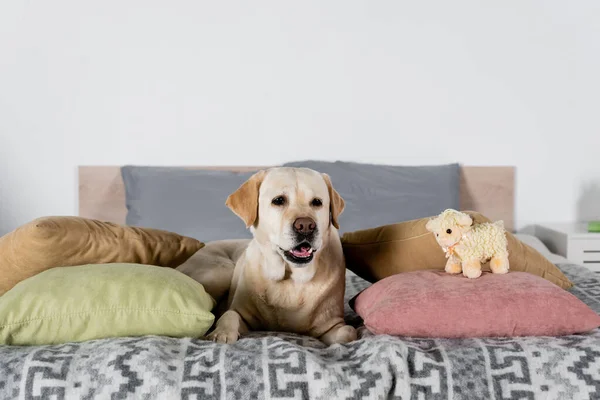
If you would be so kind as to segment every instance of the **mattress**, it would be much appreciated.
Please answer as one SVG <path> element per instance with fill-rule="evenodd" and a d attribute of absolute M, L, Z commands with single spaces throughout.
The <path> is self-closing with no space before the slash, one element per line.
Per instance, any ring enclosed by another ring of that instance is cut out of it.
<path fill-rule="evenodd" d="M 65 399 L 189 399 L 270 398 L 356 399 L 360 398 L 435 399 L 577 399 L 600 398 L 600 330 L 586 334 L 558 337 L 455 339 L 401 338 L 384 335 L 376 336 L 360 328 L 361 338 L 351 344 L 327 346 L 312 338 L 290 334 L 254 332 L 233 345 L 223 345 L 196 339 L 179 339 L 156 336 L 110 339 L 50 346 L 28 347 L 0 347 L 0 399 L 32 399 L 42 398 Z M 572 293 L 600 313 L 600 283 L 595 274 L 580 266 L 565 263 L 557 265 L 575 284 Z M 346 301 L 370 284 L 348 271 L 346 278 Z M 346 306 L 347 323 L 360 327 L 360 318 Z"/>

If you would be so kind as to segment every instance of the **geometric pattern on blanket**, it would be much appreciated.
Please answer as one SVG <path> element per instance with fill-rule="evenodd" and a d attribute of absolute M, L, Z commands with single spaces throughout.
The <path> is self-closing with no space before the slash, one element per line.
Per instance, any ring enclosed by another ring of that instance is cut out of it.
<path fill-rule="evenodd" d="M 327 346 L 315 339 L 294 334 L 254 332 L 233 345 L 222 345 L 195 339 L 179 339 L 163 337 L 118 338 L 52 346 L 26 347 L 0 347 L 0 398 L 47 399 L 205 399 L 266 398 L 277 399 L 304 398 L 327 399 L 384 398 L 411 399 L 587 399 L 600 398 L 600 332 L 562 337 L 547 337 L 464 339 L 436 339 L 400 338 L 384 335 L 373 335 L 363 329 L 361 339 L 350 344 Z M 596 310 L 600 310 L 600 284 L 595 275 L 582 267 L 561 264 L 562 269 L 576 285 L 572 292 Z M 350 272 L 347 277 L 348 299 L 369 285 Z M 347 308 L 347 320 L 358 325 L 360 319 Z"/>

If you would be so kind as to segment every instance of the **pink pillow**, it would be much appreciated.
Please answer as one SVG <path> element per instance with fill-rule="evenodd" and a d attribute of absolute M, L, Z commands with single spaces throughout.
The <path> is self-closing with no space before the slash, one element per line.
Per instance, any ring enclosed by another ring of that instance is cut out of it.
<path fill-rule="evenodd" d="M 475 337 L 548 336 L 558 336 L 586 332 L 600 326 L 600 316 L 571 293 L 540 277 L 524 272 L 511 272 L 501 275 L 484 272 L 480 278 L 469 279 L 461 275 L 451 275 L 441 271 L 424 270 L 397 274 L 379 281 L 362 292 L 351 301 L 351 306 L 363 319 L 366 327 L 373 333 L 417 337 L 460 338 Z"/>

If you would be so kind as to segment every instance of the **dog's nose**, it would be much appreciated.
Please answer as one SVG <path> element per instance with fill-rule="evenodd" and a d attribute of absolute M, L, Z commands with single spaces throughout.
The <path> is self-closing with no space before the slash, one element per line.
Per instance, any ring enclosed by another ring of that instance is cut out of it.
<path fill-rule="evenodd" d="M 303 217 L 295 220 L 293 226 L 294 230 L 298 233 L 307 234 L 314 232 L 316 228 L 316 224 L 314 220 L 310 218 Z"/>

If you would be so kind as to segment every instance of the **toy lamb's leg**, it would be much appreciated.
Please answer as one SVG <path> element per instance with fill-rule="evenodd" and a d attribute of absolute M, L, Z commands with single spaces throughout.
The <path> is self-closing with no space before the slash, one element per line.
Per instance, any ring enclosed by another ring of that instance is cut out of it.
<path fill-rule="evenodd" d="M 450 256 L 447 262 L 445 267 L 445 271 L 450 274 L 460 274 L 462 271 L 462 267 L 459 260 L 457 260 L 454 256 Z"/>
<path fill-rule="evenodd" d="M 463 275 L 467 277 L 468 278 L 476 278 L 480 277 L 482 273 L 481 269 L 481 265 L 479 260 L 466 260 L 468 261 L 464 261 L 462 265 Z"/>
<path fill-rule="evenodd" d="M 504 274 L 508 272 L 509 270 L 509 264 L 508 257 L 506 256 L 495 256 L 491 258 L 490 264 L 490 268 L 493 274 Z"/>

